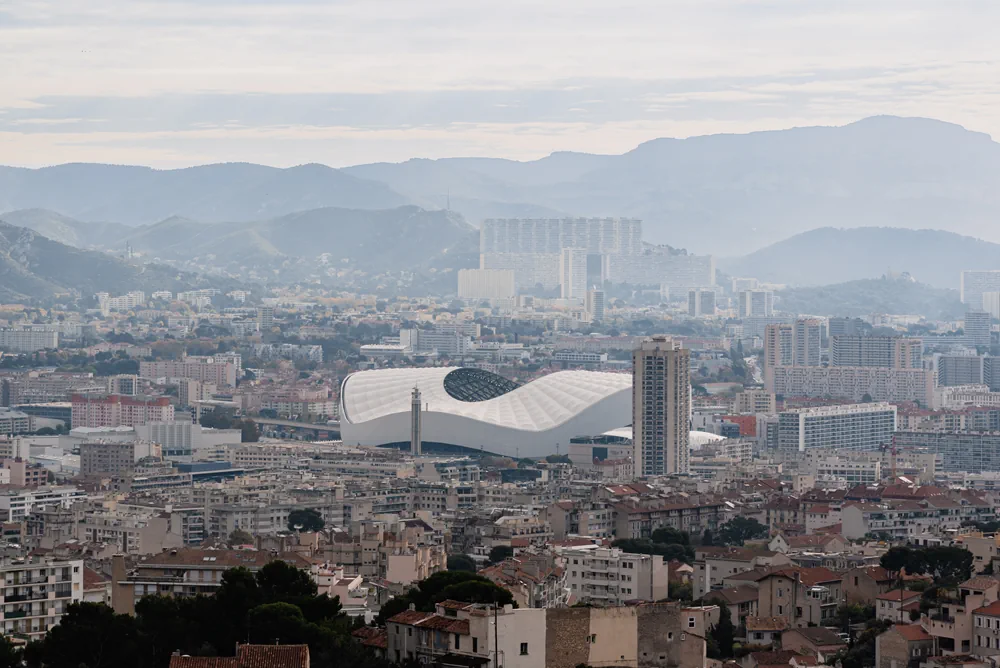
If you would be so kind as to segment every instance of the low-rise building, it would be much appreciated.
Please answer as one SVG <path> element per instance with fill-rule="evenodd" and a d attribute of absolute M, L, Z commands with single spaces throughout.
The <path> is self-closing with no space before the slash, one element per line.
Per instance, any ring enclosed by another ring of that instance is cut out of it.
<path fill-rule="evenodd" d="M 619 606 L 634 600 L 656 601 L 667 598 L 668 588 L 668 570 L 662 556 L 628 553 L 616 548 L 579 548 L 557 549 L 566 571 L 566 584 L 575 600 L 613 606 Z"/>

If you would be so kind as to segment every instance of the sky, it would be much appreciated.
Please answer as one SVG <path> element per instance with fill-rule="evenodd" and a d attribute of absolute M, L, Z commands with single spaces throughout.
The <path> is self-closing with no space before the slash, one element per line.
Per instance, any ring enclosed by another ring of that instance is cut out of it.
<path fill-rule="evenodd" d="M 0 164 L 35 167 L 72 161 L 141 164 L 167 168 L 234 160 L 284 166 L 315 162 L 338 166 L 421 157 L 486 156 L 528 160 L 564 150 L 620 154 L 649 139 L 846 123 L 875 114 L 933 117 L 1000 137 L 1000 3 L 988 0 L 337 0 L 0 0 Z"/>

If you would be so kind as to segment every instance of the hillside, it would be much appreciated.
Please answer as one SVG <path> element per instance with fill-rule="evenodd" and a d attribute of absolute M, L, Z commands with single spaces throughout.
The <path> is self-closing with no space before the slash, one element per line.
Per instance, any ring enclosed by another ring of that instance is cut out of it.
<path fill-rule="evenodd" d="M 718 268 L 732 276 L 752 276 L 764 281 L 793 285 L 823 285 L 872 277 L 890 270 L 896 272 L 907 271 L 918 281 L 938 287 L 958 289 L 960 271 L 967 269 L 1000 269 L 1000 244 L 938 230 L 913 230 L 898 228 L 866 228 L 848 229 L 822 228 L 800 234 L 741 257 L 719 259 Z"/>
<path fill-rule="evenodd" d="M 235 273 L 276 268 L 290 260 L 309 260 L 299 270 L 313 270 L 325 264 L 332 269 L 360 269 L 370 273 L 448 266 L 474 266 L 478 259 L 478 232 L 456 214 L 444 211 L 425 211 L 413 205 L 393 209 L 374 211 L 328 208 L 305 211 L 267 220 L 251 222 L 205 223 L 177 217 L 132 230 L 129 240 L 134 249 L 155 259 L 218 266 Z M 449 252 L 461 254 L 458 259 L 444 258 Z"/>
<path fill-rule="evenodd" d="M 137 289 L 150 291 L 160 289 L 175 291 L 208 285 L 194 275 L 161 265 L 133 265 L 102 252 L 74 248 L 47 238 L 31 230 L 0 221 L 0 302 L 43 300 L 59 296 L 86 297 L 100 291 L 119 293 Z"/>
<path fill-rule="evenodd" d="M 791 288 L 777 292 L 775 296 L 775 309 L 789 313 L 806 313 L 819 316 L 866 316 L 873 313 L 908 315 L 914 314 L 936 319 L 960 319 L 965 311 L 957 290 L 936 288 L 907 279 L 881 279 L 856 280 L 827 286 Z"/>
<path fill-rule="evenodd" d="M 938 121 L 915 118 L 874 117 L 841 127 L 812 127 L 737 135 L 716 135 L 678 139 L 655 139 L 622 155 L 604 156 L 560 153 L 532 162 L 481 159 L 413 160 L 404 163 L 364 165 L 345 169 L 350 174 L 381 182 L 417 202 L 430 198 L 440 207 L 440 194 L 450 190 L 453 206 L 477 225 L 473 202 L 529 204 L 580 216 L 634 216 L 644 219 L 645 240 L 725 256 L 741 255 L 801 232 L 825 226 L 844 227 L 882 226 L 938 229 L 1000 241 L 1000 231 L 992 224 L 1000 210 L 1000 146 L 986 135 Z"/>
<path fill-rule="evenodd" d="M 125 225 L 114 223 L 85 223 L 52 211 L 41 209 L 23 209 L 2 214 L 0 218 L 12 225 L 33 230 L 47 238 L 69 246 L 80 248 L 112 248 L 123 250 L 132 228 Z"/>
<path fill-rule="evenodd" d="M 404 205 L 407 200 L 383 184 L 365 180 L 326 166 L 313 164 L 281 169 L 255 165 L 234 163 L 209 165 L 178 170 L 156 170 L 145 167 L 92 164 L 69 164 L 39 169 L 0 167 L 0 212 L 24 209 L 47 209 L 76 219 L 137 225 L 179 216 L 205 221 L 242 221 L 276 217 L 292 212 L 331 206 L 362 209 L 380 209 Z"/>

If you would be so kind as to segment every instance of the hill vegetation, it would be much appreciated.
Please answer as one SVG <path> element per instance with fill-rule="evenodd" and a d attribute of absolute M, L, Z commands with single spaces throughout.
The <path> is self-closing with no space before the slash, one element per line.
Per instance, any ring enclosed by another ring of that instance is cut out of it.
<path fill-rule="evenodd" d="M 900 315 L 919 314 L 936 319 L 960 319 L 965 311 L 957 290 L 936 288 L 904 278 L 881 278 L 857 280 L 826 286 L 792 288 L 776 292 L 775 309 L 786 312 L 822 316 L 863 316 L 873 313 L 895 314 Z"/>

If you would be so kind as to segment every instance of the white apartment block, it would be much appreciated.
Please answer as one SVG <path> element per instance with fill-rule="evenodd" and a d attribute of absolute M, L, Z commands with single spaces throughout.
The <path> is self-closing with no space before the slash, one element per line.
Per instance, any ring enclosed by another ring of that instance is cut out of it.
<path fill-rule="evenodd" d="M 21 353 L 34 352 L 40 350 L 58 348 L 58 332 L 54 329 L 39 329 L 27 327 L 19 328 L 0 328 L 0 351 L 7 352 Z"/>
<path fill-rule="evenodd" d="M 776 397 L 774 393 L 765 390 L 752 388 L 750 389 L 745 389 L 735 396 L 733 412 L 737 414 L 753 414 L 766 413 L 768 414 L 776 412 Z"/>
<path fill-rule="evenodd" d="M 83 602 L 83 560 L 67 561 L 44 560 L 32 557 L 0 565 L 0 575 L 3 581 L 3 601 L 0 605 L 1 629 L 5 637 L 17 636 L 32 640 L 39 640 L 58 623 L 70 604 Z"/>
<path fill-rule="evenodd" d="M 588 287 L 587 280 L 587 251 L 582 248 L 563 248 L 559 256 L 560 298 L 565 299 L 585 299 Z"/>
<path fill-rule="evenodd" d="M 655 337 L 643 341 L 633 353 L 633 438 L 635 450 L 636 474 L 642 476 L 678 474 L 688 474 L 690 421 L 690 353 L 673 340 L 665 337 Z"/>
<path fill-rule="evenodd" d="M 768 317 L 773 315 L 773 310 L 774 292 L 765 290 L 745 290 L 739 293 L 739 304 L 738 317 L 742 318 L 755 317 Z"/>
<path fill-rule="evenodd" d="M 184 421 L 158 421 L 135 426 L 136 433 L 141 440 L 162 444 L 162 457 L 173 461 L 188 462 L 199 459 L 199 454 L 216 446 L 241 443 L 241 431 L 237 429 L 217 429 L 205 428 L 200 425 Z"/>
<path fill-rule="evenodd" d="M 558 254 L 565 248 L 581 248 L 587 253 L 609 255 L 640 255 L 642 251 L 642 224 L 640 220 L 623 218 L 565 218 L 561 219 L 487 219 L 483 221 L 480 238 L 480 252 L 484 254 L 514 253 L 533 254 Z"/>
<path fill-rule="evenodd" d="M 33 508 L 47 506 L 71 507 L 73 503 L 86 500 L 88 496 L 86 492 L 75 487 L 67 486 L 41 486 L 36 488 L 10 489 L 0 491 L 0 521 L 7 522 L 22 522 Z"/>
<path fill-rule="evenodd" d="M 463 269 L 458 271 L 458 298 L 472 300 L 513 298 L 516 294 L 516 288 L 514 271 L 509 269 Z"/>
<path fill-rule="evenodd" d="M 896 406 L 885 403 L 869 403 L 863 404 L 828 406 L 797 409 L 781 412 L 778 417 L 778 449 L 785 452 L 804 452 L 815 448 L 854 451 L 876 451 L 883 445 L 889 444 L 896 429 Z"/>
<path fill-rule="evenodd" d="M 960 300 L 973 308 L 981 308 L 983 304 L 983 293 L 1000 292 L 1000 270 L 967 270 L 960 273 Z"/>
<path fill-rule="evenodd" d="M 615 548 L 574 548 L 556 551 L 563 560 L 567 586 L 574 597 L 584 603 L 596 603 L 607 606 L 623 606 L 626 601 L 637 600 L 654 601 L 666 598 L 668 591 L 668 568 L 662 556 L 627 553 Z"/>
<path fill-rule="evenodd" d="M 186 378 L 213 383 L 219 386 L 235 386 L 237 378 L 237 372 L 236 365 L 230 362 L 220 362 L 210 357 L 188 357 L 179 361 L 164 360 L 160 361 L 140 361 L 139 375 L 144 378 L 156 379 L 163 378 Z"/>
<path fill-rule="evenodd" d="M 796 366 L 784 367 L 770 368 L 765 376 L 765 386 L 767 390 L 788 397 L 829 397 L 854 401 L 861 401 L 867 393 L 874 401 L 880 401 L 896 403 L 907 401 L 917 402 L 926 407 L 932 404 L 934 393 L 934 371 L 917 368 L 898 369 L 878 367 L 800 367 Z"/>

